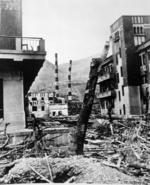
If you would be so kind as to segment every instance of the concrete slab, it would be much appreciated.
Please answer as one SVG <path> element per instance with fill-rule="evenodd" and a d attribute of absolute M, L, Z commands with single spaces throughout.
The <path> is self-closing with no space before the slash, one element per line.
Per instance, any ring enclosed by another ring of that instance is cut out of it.
<path fill-rule="evenodd" d="M 43 141 L 47 142 L 46 143 L 46 145 L 68 145 L 69 141 L 69 130 L 70 132 L 69 128 L 48 128 L 44 130 L 43 133 L 47 135 L 43 137 Z M 14 144 L 14 145 L 19 142 L 23 140 L 22 139 L 26 137 L 27 136 L 28 136 L 32 135 L 33 131 L 32 129 L 20 129 L 22 130 L 9 131 L 8 133 L 10 137 L 10 142 L 8 143 L 13 144 Z M 6 138 L 4 136 L 2 132 L 0 135 L 1 140 L 5 141 Z"/>

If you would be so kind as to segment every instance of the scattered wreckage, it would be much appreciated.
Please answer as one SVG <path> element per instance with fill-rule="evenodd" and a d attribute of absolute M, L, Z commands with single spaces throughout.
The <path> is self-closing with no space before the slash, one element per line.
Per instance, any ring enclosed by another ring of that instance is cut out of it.
<path fill-rule="evenodd" d="M 110 123 L 108 119 L 101 119 L 97 116 L 93 115 L 89 121 L 84 146 L 84 156 L 75 156 L 68 150 L 68 146 L 58 146 L 46 145 L 44 139 L 45 135 L 43 131 L 48 127 L 70 127 L 70 135 L 73 131 L 75 126 L 75 121 L 77 120 L 78 116 L 69 117 L 65 118 L 67 120 L 65 124 L 64 119 L 56 117 L 56 120 L 52 118 L 48 120 L 40 119 L 36 119 L 38 126 L 35 128 L 31 126 L 33 129 L 33 134 L 25 138 L 20 142 L 15 145 L 10 144 L 5 142 L 9 139 L 9 134 L 7 134 L 7 124 L 4 131 L 5 141 L 0 147 L 1 151 L 0 156 L 0 182 L 5 184 L 12 183 L 46 182 L 48 183 L 59 182 L 74 182 L 109 183 L 107 184 L 116 183 L 128 183 L 133 184 L 142 183 L 149 183 L 150 169 L 150 121 L 139 119 L 130 120 L 132 119 L 125 119 L 113 120 L 112 127 L 113 125 L 113 136 L 110 127 Z M 103 171 L 108 171 L 111 177 L 111 178 L 104 176 Z M 96 177 L 97 171 L 99 175 Z M 53 140 L 54 138 L 49 138 Z"/>

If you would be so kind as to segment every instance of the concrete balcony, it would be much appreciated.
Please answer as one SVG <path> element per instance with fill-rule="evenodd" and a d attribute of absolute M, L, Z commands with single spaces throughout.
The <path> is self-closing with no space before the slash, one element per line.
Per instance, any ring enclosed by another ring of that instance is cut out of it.
<path fill-rule="evenodd" d="M 114 90 L 109 90 L 106 92 L 97 94 L 97 98 L 101 98 L 100 99 L 102 98 L 111 97 L 116 97 L 116 91 Z"/>
<path fill-rule="evenodd" d="M 0 35 L 0 59 L 12 59 L 15 61 L 21 61 L 25 59 L 30 59 L 45 60 L 45 54 L 46 56 L 45 47 L 45 40 L 44 40 L 41 38 L 34 38 L 22 37 L 4 36 Z"/>
<path fill-rule="evenodd" d="M 114 79 L 115 77 L 115 73 L 113 72 L 105 74 L 103 76 L 99 76 L 98 79 L 97 83 L 99 83 L 106 80 L 110 79 Z"/>
<path fill-rule="evenodd" d="M 141 75 L 145 75 L 146 71 L 147 71 L 146 66 L 147 65 L 144 65 L 140 67 L 140 73 Z"/>

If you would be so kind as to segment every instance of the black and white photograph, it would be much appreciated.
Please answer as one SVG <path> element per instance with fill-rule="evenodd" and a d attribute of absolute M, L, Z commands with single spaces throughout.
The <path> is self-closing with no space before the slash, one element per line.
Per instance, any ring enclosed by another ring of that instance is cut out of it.
<path fill-rule="evenodd" d="M 50 184 L 54 183 L 95 184 L 115 184 L 146 185 L 150 184 L 150 0 L 144 0 L 0 0 L 0 184 Z"/>

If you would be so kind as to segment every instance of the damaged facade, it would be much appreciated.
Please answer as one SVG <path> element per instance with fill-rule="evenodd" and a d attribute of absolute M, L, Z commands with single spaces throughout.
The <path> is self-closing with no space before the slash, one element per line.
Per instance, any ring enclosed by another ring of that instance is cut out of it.
<path fill-rule="evenodd" d="M 149 76 L 150 72 L 149 66 L 150 58 L 150 16 L 142 16 L 123 16 L 118 19 L 115 23 L 111 25 L 112 47 L 112 56 L 107 58 L 102 66 L 99 76 L 98 81 L 98 85 L 100 89 L 100 93 L 96 97 L 100 99 L 101 110 L 101 114 L 107 114 L 109 105 L 112 104 L 112 113 L 118 116 L 140 115 L 150 112 L 149 107 L 149 86 L 150 80 Z"/>
<path fill-rule="evenodd" d="M 22 0 L 0 0 L 0 61 L 0 116 L 4 121 L 0 126 L 3 127 L 5 122 L 10 122 L 9 130 L 13 131 L 14 130 L 18 130 L 22 129 L 26 127 L 25 100 L 25 96 L 27 93 L 38 72 L 42 66 L 45 59 L 46 52 L 45 51 L 45 41 L 41 38 L 32 38 L 22 37 Z"/>
<path fill-rule="evenodd" d="M 32 112 L 37 117 L 43 117 L 56 116 L 63 115 L 67 116 L 68 114 L 68 106 L 66 102 L 65 103 L 65 98 L 60 97 L 56 97 L 55 93 L 53 93 L 46 91 L 42 91 L 40 92 L 30 92 L 28 93 L 29 103 L 30 101 L 29 106 L 30 113 Z"/>

